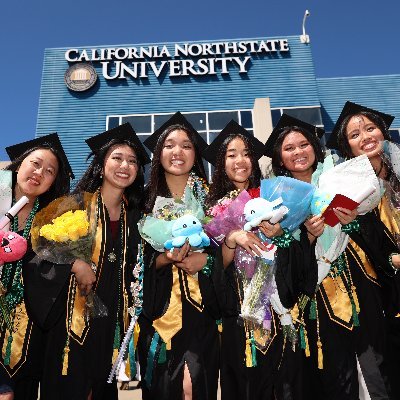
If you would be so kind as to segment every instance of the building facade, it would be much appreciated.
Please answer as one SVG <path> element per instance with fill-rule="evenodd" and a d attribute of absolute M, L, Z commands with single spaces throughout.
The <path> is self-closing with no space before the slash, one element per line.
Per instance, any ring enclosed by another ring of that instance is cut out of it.
<path fill-rule="evenodd" d="M 283 112 L 324 128 L 329 133 L 347 99 L 396 116 L 392 129 L 393 138 L 399 139 L 400 117 L 400 75 L 337 78 L 316 78 L 310 43 L 302 43 L 299 36 L 211 41 L 69 48 L 54 48 L 45 50 L 36 135 L 40 136 L 57 131 L 68 155 L 75 174 L 78 178 L 86 168 L 85 160 L 89 151 L 84 139 L 128 121 L 143 140 L 177 111 L 181 111 L 209 143 L 231 119 L 236 120 L 264 142 Z"/>

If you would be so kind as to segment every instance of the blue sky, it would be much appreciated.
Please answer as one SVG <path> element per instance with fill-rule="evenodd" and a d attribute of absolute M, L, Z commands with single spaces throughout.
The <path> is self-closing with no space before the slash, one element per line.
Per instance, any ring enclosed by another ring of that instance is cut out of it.
<path fill-rule="evenodd" d="M 1 135 L 0 160 L 6 159 L 5 146 L 33 138 L 35 134 L 44 48 L 167 42 L 278 36 L 300 34 L 304 10 L 309 9 L 311 14 L 306 23 L 306 31 L 310 36 L 317 77 L 356 76 L 394 74 L 400 73 L 400 2 L 396 0 L 336 0 L 289 0 L 248 0 L 240 2 L 224 0 L 183 1 L 179 0 L 154 1 L 122 0 L 107 1 L 79 0 L 60 1 L 54 0 L 15 0 L 2 3 L 0 33 L 1 47 L 0 77 L 1 121 Z"/>

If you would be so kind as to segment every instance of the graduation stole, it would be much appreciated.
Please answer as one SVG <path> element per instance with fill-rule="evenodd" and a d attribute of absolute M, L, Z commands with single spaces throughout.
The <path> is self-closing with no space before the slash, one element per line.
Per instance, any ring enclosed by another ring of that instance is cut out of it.
<path fill-rule="evenodd" d="M 200 312 L 202 312 L 204 308 L 198 280 L 174 265 L 172 265 L 172 285 L 171 294 L 168 307 L 165 313 L 159 318 L 153 321 L 153 326 L 160 336 L 162 340 L 166 343 L 166 349 L 171 350 L 171 339 L 179 332 L 182 327 L 182 297 Z"/>
<path fill-rule="evenodd" d="M 66 327 L 70 325 L 69 336 L 80 344 L 83 344 L 85 340 L 90 327 L 90 320 L 86 316 L 85 310 L 86 306 L 86 297 L 80 295 L 77 286 L 75 276 L 71 274 L 69 289 L 67 306 L 73 303 L 73 307 L 67 307 Z M 105 206 L 101 200 L 101 196 L 94 195 L 91 199 L 91 213 L 90 218 L 97 218 L 97 227 L 93 249 L 92 262 L 97 266 L 96 275 L 96 284 L 99 282 L 104 264 L 107 260 L 108 254 L 106 246 L 109 241 L 106 235 L 111 231 L 106 225 L 105 213 L 106 214 Z M 125 267 L 127 259 L 127 249 L 126 247 L 128 230 L 127 225 L 126 211 L 124 208 L 122 231 L 123 229 L 122 241 L 121 245 L 123 250 L 120 262 L 123 269 L 121 287 L 122 287 L 123 299 L 122 310 L 125 322 L 129 319 L 127 317 L 128 299 L 125 284 Z M 96 203 L 100 200 L 100 204 Z M 99 214 L 97 217 L 97 210 Z"/>

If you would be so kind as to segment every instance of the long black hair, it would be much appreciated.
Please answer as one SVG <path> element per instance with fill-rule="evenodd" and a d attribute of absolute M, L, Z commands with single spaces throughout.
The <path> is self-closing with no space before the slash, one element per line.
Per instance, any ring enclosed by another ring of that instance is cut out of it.
<path fill-rule="evenodd" d="M 194 133 L 183 125 L 178 124 L 174 124 L 165 129 L 160 136 L 154 149 L 151 167 L 150 178 L 145 190 L 145 202 L 144 209 L 146 213 L 150 213 L 152 210 L 157 196 L 170 197 L 171 194 L 166 181 L 165 172 L 161 164 L 161 154 L 164 147 L 164 143 L 171 132 L 178 130 L 184 131 L 187 134 L 188 138 L 194 147 L 195 153 L 195 161 L 192 170 L 195 174 L 207 182 L 207 178 L 202 160 L 202 158 L 195 139 Z"/>
<path fill-rule="evenodd" d="M 227 176 L 225 167 L 226 155 L 228 145 L 235 139 L 241 139 L 247 148 L 249 153 L 249 157 L 251 162 L 252 170 L 249 180 L 249 189 L 258 187 L 260 185 L 261 173 L 257 158 L 256 158 L 252 143 L 247 137 L 241 134 L 232 134 L 225 139 L 220 147 L 217 155 L 215 169 L 212 178 L 212 183 L 210 186 L 209 193 L 206 200 L 206 206 L 209 207 L 214 205 L 215 203 L 229 192 L 236 189 L 236 187 L 232 181 Z"/>
<path fill-rule="evenodd" d="M 348 124 L 353 117 L 358 116 L 363 116 L 367 118 L 373 122 L 381 131 L 385 140 L 392 140 L 387 126 L 383 119 L 378 115 L 374 113 L 367 111 L 361 111 L 356 114 L 352 114 L 345 117 L 339 127 L 337 134 L 337 141 L 339 149 L 342 154 L 345 158 L 353 158 L 354 156 L 351 150 L 348 139 L 347 132 L 346 132 Z"/>
<path fill-rule="evenodd" d="M 123 139 L 112 139 L 96 151 L 89 154 L 87 161 L 93 157 L 91 163 L 77 184 L 74 193 L 79 193 L 85 191 L 93 193 L 102 185 L 102 174 L 107 153 L 112 146 L 119 145 L 127 145 L 134 150 L 138 164 L 138 169 L 136 178 L 134 182 L 123 191 L 130 207 L 139 208 L 141 207 L 142 196 L 144 184 L 144 166 L 141 165 L 139 155 L 142 150 L 137 148 L 137 147 L 133 142 Z"/>
<path fill-rule="evenodd" d="M 53 183 L 47 191 L 39 196 L 38 195 L 40 209 L 48 205 L 51 201 L 68 193 L 70 189 L 70 177 L 68 172 L 68 168 L 65 164 L 57 149 L 53 148 L 49 144 L 44 144 L 28 150 L 11 162 L 5 169 L 12 171 L 16 173 L 24 159 L 28 156 L 33 152 L 37 150 L 49 150 L 56 156 L 58 163 L 58 172 Z"/>
<path fill-rule="evenodd" d="M 291 172 L 286 169 L 283 164 L 282 159 L 282 147 L 284 139 L 291 133 L 298 132 L 302 134 L 310 144 L 313 148 L 315 156 L 315 160 L 312 166 L 314 172 L 317 167 L 318 162 L 323 162 L 325 154 L 324 151 L 316 134 L 309 131 L 301 127 L 295 126 L 291 126 L 283 129 L 279 135 L 275 143 L 273 148 L 272 161 L 272 169 L 275 176 L 280 176 L 284 175 L 288 176 L 292 176 Z"/>

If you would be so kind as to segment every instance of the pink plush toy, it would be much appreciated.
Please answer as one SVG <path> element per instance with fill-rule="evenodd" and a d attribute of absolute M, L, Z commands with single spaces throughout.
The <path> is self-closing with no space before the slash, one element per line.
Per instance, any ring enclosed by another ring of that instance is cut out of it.
<path fill-rule="evenodd" d="M 27 242 L 25 238 L 14 232 L 8 231 L 9 232 L 0 231 L 0 265 L 3 265 L 5 263 L 17 261 L 23 257 L 27 250 Z"/>

